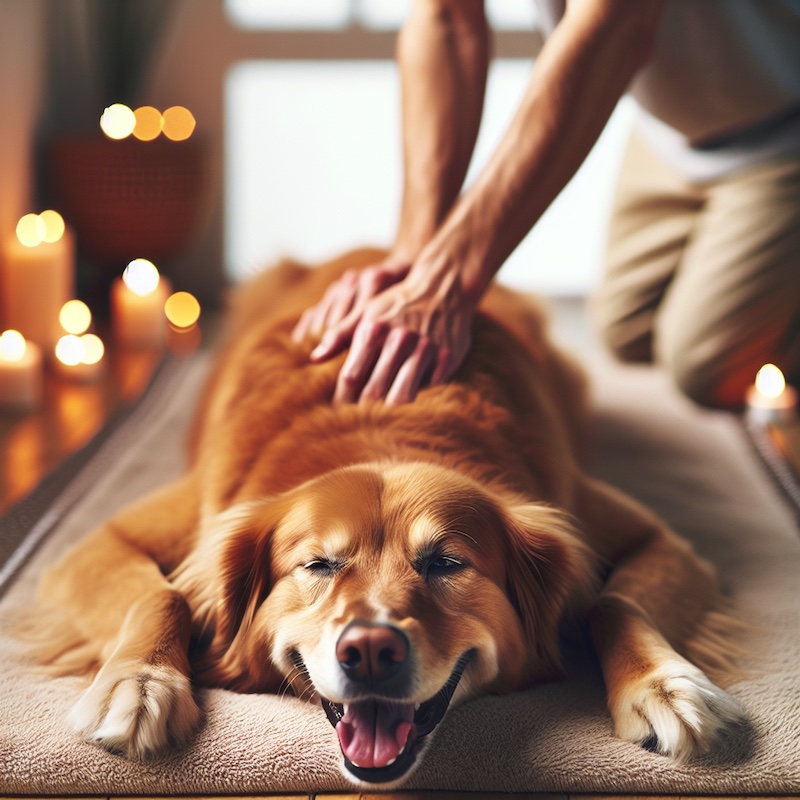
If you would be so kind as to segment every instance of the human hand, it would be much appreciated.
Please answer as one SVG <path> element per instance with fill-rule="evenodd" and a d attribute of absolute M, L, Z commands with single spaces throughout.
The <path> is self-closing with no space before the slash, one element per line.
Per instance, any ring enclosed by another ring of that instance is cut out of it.
<path fill-rule="evenodd" d="M 337 280 L 330 285 L 319 302 L 304 312 L 292 332 L 292 338 L 299 343 L 308 336 L 321 337 L 327 331 L 338 326 L 349 315 L 352 320 L 352 326 L 342 346 L 330 353 L 330 357 L 347 345 L 356 323 L 361 317 L 368 302 L 375 296 L 406 276 L 411 266 L 408 262 L 390 259 L 379 264 L 360 270 L 348 270 Z"/>
<path fill-rule="evenodd" d="M 354 304 L 350 313 L 327 330 L 311 357 L 315 361 L 324 361 L 350 345 L 350 351 L 339 373 L 333 402 L 341 403 L 383 398 L 391 405 L 411 401 L 423 386 L 441 384 L 453 375 L 466 356 L 471 340 L 470 330 L 475 305 L 464 296 L 457 279 L 434 281 L 410 274 L 376 294 L 361 306 Z"/>

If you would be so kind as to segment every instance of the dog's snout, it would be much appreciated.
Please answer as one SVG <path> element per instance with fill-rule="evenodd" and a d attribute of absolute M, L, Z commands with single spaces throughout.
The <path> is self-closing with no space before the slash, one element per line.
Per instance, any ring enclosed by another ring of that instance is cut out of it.
<path fill-rule="evenodd" d="M 404 632 L 393 625 L 364 623 L 356 621 L 349 624 L 342 633 L 337 643 L 336 656 L 341 667 L 349 679 L 371 685 L 388 681 L 401 673 L 409 660 L 409 642 Z"/>

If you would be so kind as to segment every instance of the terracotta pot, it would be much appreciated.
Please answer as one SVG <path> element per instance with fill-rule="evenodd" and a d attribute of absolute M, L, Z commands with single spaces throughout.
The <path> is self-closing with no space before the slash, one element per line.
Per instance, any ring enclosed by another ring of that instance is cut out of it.
<path fill-rule="evenodd" d="M 147 142 L 131 139 L 116 141 L 99 138 L 53 139 L 48 148 L 48 182 L 57 208 L 76 231 L 79 254 L 99 266 L 116 271 L 133 258 L 144 257 L 157 261 L 177 256 L 186 246 L 202 214 L 209 185 L 207 151 L 201 139 L 174 142 L 161 138 Z"/>

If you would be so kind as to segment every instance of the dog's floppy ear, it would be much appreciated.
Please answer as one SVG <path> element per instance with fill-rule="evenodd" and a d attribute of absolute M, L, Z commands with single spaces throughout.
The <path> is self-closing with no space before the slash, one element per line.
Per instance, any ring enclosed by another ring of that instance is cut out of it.
<path fill-rule="evenodd" d="M 559 632 L 561 621 L 571 603 L 588 599 L 594 591 L 595 571 L 593 554 L 581 538 L 569 514 L 544 504 L 524 503 L 506 509 L 505 522 L 510 550 L 507 570 L 508 592 L 521 617 L 527 643 L 531 677 L 541 679 L 559 674 L 561 670 L 559 646 Z"/>
<path fill-rule="evenodd" d="M 198 545 L 171 577 L 174 584 L 182 591 L 190 606 L 196 636 L 205 648 L 205 653 L 197 663 L 197 670 L 210 682 L 235 688 L 246 689 L 241 681 L 249 682 L 244 642 L 257 611 L 271 588 L 270 563 L 271 534 L 281 518 L 282 503 L 272 500 L 239 504 L 216 516 L 204 531 Z"/>

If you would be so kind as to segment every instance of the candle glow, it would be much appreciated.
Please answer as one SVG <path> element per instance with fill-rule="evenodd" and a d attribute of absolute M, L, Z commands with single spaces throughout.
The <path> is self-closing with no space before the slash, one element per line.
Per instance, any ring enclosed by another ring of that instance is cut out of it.
<path fill-rule="evenodd" d="M 69 301 L 63 305 L 59 313 L 59 321 L 62 327 L 67 333 L 76 335 L 85 333 L 91 325 L 92 317 L 91 312 L 87 305 L 81 301 L 75 299 Z"/>
<path fill-rule="evenodd" d="M 97 364 L 103 357 L 105 348 L 103 342 L 96 334 L 85 334 L 80 337 L 84 350 L 84 354 L 82 359 L 82 363 L 89 365 Z"/>
<path fill-rule="evenodd" d="M 162 130 L 164 122 L 162 115 L 157 109 L 151 106 L 144 106 L 137 108 L 134 112 L 135 122 L 135 126 L 132 133 L 135 138 L 141 141 L 150 141 L 158 137 Z"/>
<path fill-rule="evenodd" d="M 49 243 L 56 243 L 63 237 L 66 227 L 62 216 L 54 210 L 46 210 L 39 214 L 26 214 L 18 222 L 16 228 L 16 235 L 19 242 L 28 248 L 36 247 L 44 242 Z"/>
<path fill-rule="evenodd" d="M 27 247 L 35 247 L 44 241 L 47 230 L 45 221 L 37 214 L 30 213 L 23 216 L 18 222 L 16 228 L 16 235 L 19 242 Z"/>
<path fill-rule="evenodd" d="M 181 106 L 174 106 L 167 109 L 163 112 L 163 132 L 166 137 L 173 141 L 182 141 L 188 139 L 192 134 L 196 125 L 195 119 L 189 110 Z"/>
<path fill-rule="evenodd" d="M 75 366 L 83 362 L 85 354 L 85 347 L 80 337 L 73 334 L 67 334 L 59 339 L 55 348 L 55 354 L 57 359 L 63 364 L 67 366 Z"/>
<path fill-rule="evenodd" d="M 0 336 L 0 359 L 7 362 L 18 362 L 23 359 L 27 348 L 27 344 L 23 335 L 18 331 L 11 329 L 3 332 Z"/>
<path fill-rule="evenodd" d="M 756 390 L 767 397 L 772 398 L 778 398 L 785 390 L 786 386 L 786 382 L 783 374 L 779 368 L 773 364 L 766 364 L 758 371 L 755 381 Z"/>
<path fill-rule="evenodd" d="M 60 240 L 64 235 L 66 226 L 63 218 L 57 211 L 51 210 L 44 210 L 39 215 L 39 220 L 43 223 L 45 231 L 43 237 L 43 241 L 49 243 L 54 243 Z"/>
<path fill-rule="evenodd" d="M 105 135 L 109 138 L 116 140 L 125 139 L 133 133 L 136 125 L 136 118 L 133 110 L 123 104 L 117 103 L 110 106 L 105 109 L 100 119 L 100 126 Z"/>
<path fill-rule="evenodd" d="M 123 272 L 122 280 L 129 289 L 136 294 L 142 297 L 149 295 L 156 290 L 159 284 L 160 278 L 159 272 L 153 263 L 146 259 L 140 258 L 131 261 Z"/>
<path fill-rule="evenodd" d="M 171 295 L 167 300 L 164 307 L 165 314 L 170 324 L 179 329 L 189 329 L 197 323 L 200 315 L 200 305 L 196 298 L 190 293 L 184 291 L 180 291 Z"/>

